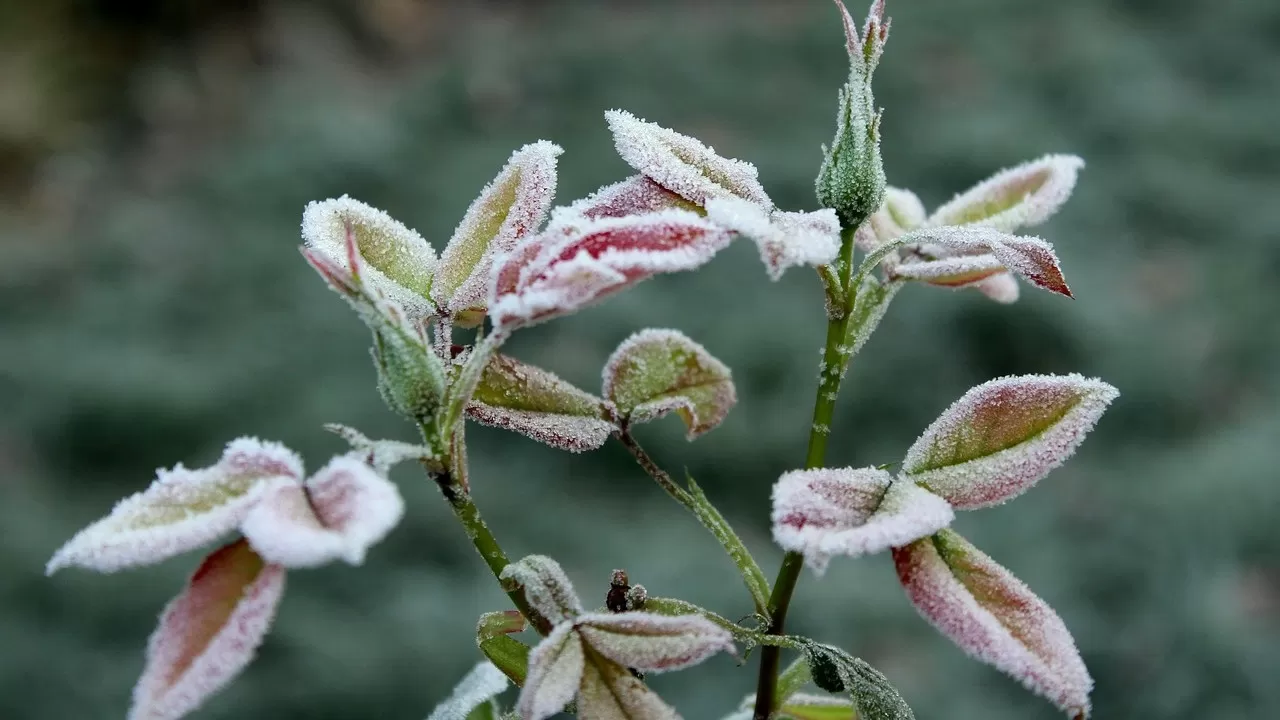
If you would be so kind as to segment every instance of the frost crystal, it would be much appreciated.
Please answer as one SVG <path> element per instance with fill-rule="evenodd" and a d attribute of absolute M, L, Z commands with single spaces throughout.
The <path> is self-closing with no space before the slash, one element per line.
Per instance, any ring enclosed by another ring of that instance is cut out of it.
<path fill-rule="evenodd" d="M 581 616 L 576 621 L 580 634 L 595 651 L 620 664 L 644 672 L 662 672 L 682 669 L 699 663 L 721 651 L 733 652 L 734 647 L 730 633 L 699 615 L 666 616 L 645 612 L 606 613 L 595 613 Z"/>
<path fill-rule="evenodd" d="M 1032 691 L 1044 696 L 1073 718 L 1087 718 L 1092 681 L 1067 628 L 1055 612 L 1008 571 L 952 531 L 947 530 L 893 551 L 897 572 L 913 604 L 928 621 L 970 655 L 1014 677 Z"/>
<path fill-rule="evenodd" d="M 1008 232 L 1024 227 L 1042 223 L 1054 214 L 1068 199 L 1076 183 L 1079 170 L 1085 165 L 1083 159 L 1072 155 L 1048 155 L 1037 160 L 1004 170 L 955 197 L 935 211 L 928 221 L 932 226 L 977 224 Z"/>
<path fill-rule="evenodd" d="M 609 419 L 610 409 L 605 401 L 577 388 L 550 372 L 503 355 L 495 355 L 486 367 L 467 411 L 467 416 L 481 423 L 515 431 L 556 448 L 576 452 L 599 448 L 616 427 Z"/>
<path fill-rule="evenodd" d="M 776 282 L 787 268 L 802 265 L 816 266 L 831 263 L 838 254 L 840 246 L 840 224 L 835 212 L 829 209 L 812 212 L 768 211 L 757 204 L 735 197 L 710 199 L 706 205 L 708 219 L 726 228 L 749 238 L 756 243 L 770 278 Z"/>
<path fill-rule="evenodd" d="M 1073 374 L 1064 376 L 1036 375 L 999 378 L 971 389 L 930 425 L 908 451 L 903 463 L 903 474 L 947 499 L 956 509 L 971 509 L 1000 504 L 1024 492 L 1068 458 L 1119 392 L 1102 381 Z"/>
<path fill-rule="evenodd" d="M 998 273 L 1003 268 L 1018 274 L 1039 287 L 1068 297 L 1072 296 L 1059 267 L 1058 259 L 1050 244 L 1038 238 L 1012 235 L 980 226 L 947 226 L 934 228 L 920 228 L 900 237 L 898 241 L 911 245 L 925 260 L 903 263 L 892 268 L 892 274 L 903 277 L 917 275 L 934 284 L 961 286 L 979 281 Z"/>
<path fill-rule="evenodd" d="M 507 677 L 490 662 L 480 662 L 456 685 L 451 695 L 434 710 L 427 720 L 467 720 L 471 712 L 503 692 L 510 685 Z"/>
<path fill-rule="evenodd" d="M 343 268 L 353 270 L 346 249 L 347 237 L 351 235 L 366 266 L 364 270 L 365 280 L 375 291 L 404 307 L 414 319 L 432 316 L 435 311 L 429 298 L 436 266 L 436 257 L 433 249 L 419 234 L 393 219 L 384 212 L 344 195 L 340 198 L 313 202 L 307 205 L 302 219 L 302 236 L 307 247 L 322 253 Z"/>
<path fill-rule="evenodd" d="M 668 210 L 643 215 L 591 220 L 575 226 L 553 226 L 506 256 L 495 271 L 490 314 L 499 329 L 509 329 L 569 314 L 658 273 L 691 270 L 705 263 L 729 243 L 730 233 L 688 211 Z"/>
<path fill-rule="evenodd" d="M 482 319 L 494 260 L 512 250 L 526 237 L 536 232 L 545 219 L 554 197 L 557 182 L 556 159 L 564 151 L 558 146 L 544 140 L 515 150 L 507 164 L 471 205 L 441 256 L 436 280 L 431 295 L 435 302 L 464 325 L 470 325 Z"/>
<path fill-rule="evenodd" d="M 626 111 L 614 110 L 605 113 L 619 155 L 635 169 L 661 186 L 698 206 L 705 206 L 709 198 L 736 197 L 758 204 L 767 210 L 772 210 L 773 204 L 758 181 L 757 169 L 750 163 L 717 155 L 713 149 L 693 138 L 638 118 Z"/>
<path fill-rule="evenodd" d="M 265 563 L 242 539 L 211 553 L 192 576 L 185 590 L 167 606 L 149 642 L 145 668 L 134 691 L 129 720 L 175 720 L 198 708 L 210 696 L 222 689 L 250 662 L 272 622 L 285 585 L 285 569 Z"/>
<path fill-rule="evenodd" d="M 694 211 L 699 207 L 643 175 L 636 175 L 622 181 L 602 188 L 586 198 L 576 201 L 566 208 L 557 208 L 553 214 L 552 224 L 563 224 L 571 218 L 597 219 L 604 217 L 620 217 L 643 214 L 668 209 L 681 209 Z"/>
<path fill-rule="evenodd" d="M 501 579 L 514 581 L 523 587 L 530 604 L 540 613 L 553 622 L 569 620 L 583 613 L 582 605 L 571 583 L 558 563 L 549 557 L 538 555 L 531 555 L 505 567 L 501 574 Z"/>
<path fill-rule="evenodd" d="M 303 475 L 301 460 L 284 446 L 251 438 L 240 438 L 228 444 L 219 462 L 208 468 L 191 470 L 179 465 L 170 470 L 157 470 L 157 479 L 145 490 L 119 502 L 108 516 L 81 531 L 62 547 L 47 564 L 47 574 L 72 565 L 105 572 L 155 563 L 212 542 L 236 528 L 274 478 L 297 483 Z"/>
<path fill-rule="evenodd" d="M 794 470 L 783 474 L 774 487 L 772 519 L 774 540 L 784 549 L 804 554 L 807 563 L 815 572 L 822 573 L 832 555 L 859 556 L 906 544 L 948 525 L 954 516 L 950 506 L 942 499 L 908 480 L 893 480 L 887 472 L 874 468 Z"/>
<path fill-rule="evenodd" d="M 315 567 L 340 558 L 352 565 L 362 564 L 368 548 L 382 539 L 401 519 L 404 509 L 403 501 L 397 488 L 354 454 L 337 457 L 303 484 L 292 481 L 279 482 L 266 492 L 244 520 L 241 530 L 255 550 L 269 561 L 291 568 Z"/>
<path fill-rule="evenodd" d="M 736 403 L 736 393 L 729 368 L 710 354 L 704 347 L 675 330 L 647 329 L 630 336 L 611 355 L 603 370 L 603 392 L 617 407 L 618 411 L 628 422 L 641 423 L 656 419 L 674 410 L 678 413 L 688 428 L 687 438 L 692 440 L 717 426 Z"/>

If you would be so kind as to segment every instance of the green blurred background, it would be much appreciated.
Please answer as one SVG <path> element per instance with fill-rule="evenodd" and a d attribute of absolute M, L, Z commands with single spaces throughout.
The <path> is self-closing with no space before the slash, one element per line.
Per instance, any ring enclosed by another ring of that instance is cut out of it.
<path fill-rule="evenodd" d="M 347 422 L 375 436 L 413 437 L 377 400 L 364 330 L 296 254 L 303 203 L 346 192 L 391 212 L 441 248 L 470 200 L 518 145 L 543 137 L 562 144 L 561 204 L 630 173 L 613 152 L 600 112 L 621 106 L 758 164 L 765 187 L 784 208 L 813 209 L 812 178 L 834 122 L 835 90 L 847 71 L 838 19 L 830 2 L 642 3 L 255 2 L 11 0 L 0 6 L 0 233 L 0 718 L 121 718 L 156 614 L 194 566 L 196 556 L 109 577 L 71 570 L 45 580 L 42 565 L 60 543 L 166 465 L 204 465 L 240 433 L 278 439 L 303 452 L 312 468 L 343 448 L 320 423 Z M 1074 459 L 1016 503 L 960 517 L 956 527 L 1025 580 L 1064 615 L 1095 677 L 1098 718 L 1280 718 L 1280 380 L 1277 376 L 1280 294 L 1280 5 L 1272 0 L 1075 0 L 894 0 L 892 41 L 877 77 L 889 178 L 935 205 L 996 169 L 1052 151 L 1079 152 L 1089 163 L 1073 202 L 1039 233 L 1056 243 L 1077 301 L 1028 290 L 1017 306 L 997 306 L 976 293 L 909 287 L 854 365 L 835 425 L 830 463 L 892 463 L 937 413 L 970 386 L 1001 374 L 1076 371 L 1106 378 L 1124 393 Z M 395 472 L 411 510 L 362 568 L 338 565 L 293 574 L 276 626 L 249 672 L 198 714 L 203 718 L 422 718 L 474 661 L 474 617 L 507 605 L 432 487 L 409 466 Z M 642 429 L 642 438 L 668 468 L 689 468 L 773 573 L 781 556 L 768 537 L 768 493 L 776 475 L 802 461 L 823 326 L 818 281 L 802 270 L 769 284 L 751 246 L 740 245 L 697 274 L 658 278 L 585 313 L 520 334 L 510 351 L 592 389 L 611 347 L 641 326 L 681 328 L 734 368 L 742 402 L 718 431 L 687 445 L 675 420 Z M 472 431 L 476 498 L 510 553 L 555 555 L 587 597 L 602 601 L 611 568 L 623 567 L 656 594 L 683 596 L 735 617 L 750 610 L 730 564 L 692 519 L 657 490 L 617 446 L 574 457 L 496 430 Z M 835 562 L 821 582 L 806 572 L 793 607 L 793 628 L 863 655 L 893 679 L 921 718 L 1054 718 L 1057 712 L 998 673 L 967 659 L 911 610 L 885 556 Z M 755 671 L 720 657 L 695 670 L 654 680 L 690 720 L 717 718 L 751 689 Z"/>

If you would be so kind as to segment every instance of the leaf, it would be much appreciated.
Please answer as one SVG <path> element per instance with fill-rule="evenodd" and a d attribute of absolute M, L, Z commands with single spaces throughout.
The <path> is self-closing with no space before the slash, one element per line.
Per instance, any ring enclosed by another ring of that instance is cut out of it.
<path fill-rule="evenodd" d="M 354 451 L 361 453 L 364 462 L 373 467 L 376 472 L 385 477 L 389 470 L 396 465 L 407 460 L 434 461 L 438 459 L 432 449 L 422 445 L 393 440 L 372 440 L 354 428 L 335 423 L 324 424 L 325 429 L 338 435 L 348 442 Z"/>
<path fill-rule="evenodd" d="M 679 720 L 678 714 L 654 692 L 625 668 L 588 650 L 578 698 L 578 715 L 585 720 Z"/>
<path fill-rule="evenodd" d="M 467 416 L 481 423 L 514 431 L 556 448 L 576 452 L 599 448 L 616 427 L 609 418 L 610 410 L 605 401 L 581 390 L 548 371 L 504 355 L 495 354 L 486 367 L 467 410 Z"/>
<path fill-rule="evenodd" d="M 924 432 L 908 451 L 902 469 L 904 475 L 945 498 L 956 509 L 974 509 L 1003 503 L 1023 493 L 1069 457 L 1119 393 L 1115 388 L 1099 380 L 1075 375 L 1031 375 L 1000 378 L 975 387 L 950 406 Z"/>
<path fill-rule="evenodd" d="M 219 462 L 211 467 L 192 470 L 179 465 L 170 470 L 158 470 L 156 479 L 147 489 L 119 502 L 108 516 L 83 529 L 54 554 L 46 569 L 48 575 L 66 566 L 78 566 L 102 572 L 153 564 L 212 542 L 235 529 L 273 479 L 300 482 L 303 472 L 301 459 L 281 444 L 245 437 L 228 443 Z"/>
<path fill-rule="evenodd" d="M 526 626 L 526 620 L 518 610 L 484 613 L 477 623 L 477 644 L 484 655 L 517 686 L 523 686 L 528 674 L 530 648 L 509 635 L 523 631 Z"/>
<path fill-rule="evenodd" d="M 916 229 L 896 239 L 895 244 L 917 246 L 923 254 L 934 257 L 917 263 L 905 262 L 891 268 L 893 274 L 903 277 L 919 272 L 926 281 L 949 286 L 960 286 L 977 282 L 998 273 L 1002 267 L 1023 277 L 1038 287 L 1068 297 L 1073 297 L 1061 272 L 1058 259 L 1051 246 L 1039 238 L 1011 235 L 989 228 L 974 226 L 947 226 Z M 958 257 L 967 258 L 968 266 L 943 266 L 940 271 L 929 264 Z M 925 269 L 912 270 L 913 265 L 925 265 Z"/>
<path fill-rule="evenodd" d="M 1019 299 L 1020 291 L 1019 286 L 1014 277 L 1009 272 L 1000 272 L 974 284 L 975 288 L 993 301 L 1004 304 L 1012 304 Z"/>
<path fill-rule="evenodd" d="M 427 318 L 436 312 L 429 299 L 436 267 L 436 256 L 432 247 L 417 233 L 395 220 L 382 211 L 344 195 L 340 198 L 314 202 L 307 205 L 302 219 L 302 234 L 306 247 L 322 254 L 340 267 L 349 271 L 353 269 L 346 247 L 349 237 L 358 249 L 358 256 L 364 263 L 363 278 L 375 291 L 404 307 L 413 318 Z"/>
<path fill-rule="evenodd" d="M 580 616 L 576 622 L 580 635 L 594 651 L 624 666 L 644 672 L 663 672 L 682 669 L 699 663 L 721 651 L 733 652 L 734 647 L 731 633 L 699 615 L 668 616 L 647 612 L 632 611 L 620 613 L 593 613 Z"/>
<path fill-rule="evenodd" d="M 285 585 L 285 571 L 281 567 L 267 564 L 241 539 L 210 554 L 193 575 L 184 591 L 167 606 L 148 644 L 145 669 L 134 690 L 130 720 L 173 720 L 194 711 L 209 697 L 223 688 L 250 662 L 272 622 Z"/>
<path fill-rule="evenodd" d="M 523 720 L 541 720 L 557 713 L 573 699 L 584 679 L 585 661 L 583 644 L 573 626 L 567 622 L 556 627 L 530 654 L 528 677 L 517 702 L 517 709 Z"/>
<path fill-rule="evenodd" d="M 768 209 L 772 209 L 772 202 L 758 180 L 758 172 L 754 165 L 740 160 L 724 158 L 696 139 L 638 118 L 627 111 L 612 110 L 605 113 L 606 120 L 613 134 L 617 153 L 632 167 L 661 186 L 698 206 L 705 206 L 709 199 L 719 197 L 739 197 Z"/>
<path fill-rule="evenodd" d="M 315 567 L 340 558 L 352 565 L 362 564 L 368 548 L 380 541 L 400 521 L 404 511 L 404 503 L 397 488 L 354 454 L 337 457 L 303 484 L 292 481 L 280 481 L 268 490 L 244 519 L 241 530 L 254 549 L 269 561 L 291 568 Z"/>
<path fill-rule="evenodd" d="M 714 505 L 709 500 L 701 488 L 690 475 L 686 474 L 687 492 L 690 502 L 689 507 L 700 522 L 715 536 L 737 567 L 743 580 L 751 595 L 757 612 L 767 615 L 771 591 L 769 582 L 754 558 L 736 533 Z"/>
<path fill-rule="evenodd" d="M 858 720 L 857 707 L 852 701 L 841 698 L 808 694 L 795 694 L 778 709 L 782 718 L 793 720 Z"/>
<path fill-rule="evenodd" d="M 636 175 L 622 181 L 602 188 L 586 198 L 576 201 L 566 208 L 557 208 L 553 213 L 552 224 L 566 224 L 575 218 L 596 219 L 604 217 L 620 217 L 644 214 L 669 209 L 678 209 L 702 213 L 699 206 L 670 191 L 643 175 Z"/>
<path fill-rule="evenodd" d="M 942 499 L 908 480 L 895 480 L 885 471 L 873 468 L 800 470 L 784 473 L 774 487 L 772 519 L 774 540 L 785 550 L 802 553 L 808 565 L 820 574 L 833 555 L 857 556 L 874 553 L 924 537 L 949 524 L 954 515 L 949 505 Z"/>
<path fill-rule="evenodd" d="M 1042 158 L 1003 170 L 957 196 L 936 210 L 927 223 L 934 226 L 978 224 L 1007 232 L 1044 222 L 1066 202 L 1075 186 L 1079 170 L 1084 166 L 1084 160 L 1072 155 L 1047 155 Z"/>
<path fill-rule="evenodd" d="M 904 283 L 899 281 L 892 280 L 882 283 L 869 274 L 864 276 L 854 301 L 846 328 L 845 346 L 847 350 L 846 363 L 857 355 L 876 329 L 883 318 L 891 302 Z"/>
<path fill-rule="evenodd" d="M 893 551 L 898 575 L 910 599 L 922 616 L 971 656 L 1009 674 L 1033 692 L 1047 698 L 1073 718 L 1087 718 L 1092 681 L 1067 628 L 1055 612 L 1008 571 L 986 556 L 953 531 L 947 530 Z"/>
<path fill-rule="evenodd" d="M 866 219 L 858 228 L 855 238 L 856 245 L 866 253 L 885 243 L 891 242 L 903 234 L 923 224 L 926 218 L 926 213 L 922 203 L 914 193 L 909 190 L 886 185 L 884 198 L 878 210 Z"/>
<path fill-rule="evenodd" d="M 497 668 L 489 662 L 480 662 L 456 686 L 450 696 L 435 708 L 427 720 L 469 720 L 472 711 L 488 704 L 490 700 L 503 692 L 509 685 L 507 677 Z"/>
<path fill-rule="evenodd" d="M 771 280 L 779 280 L 786 268 L 802 265 L 820 266 L 833 262 L 840 250 L 840 223 L 833 210 L 822 210 L 808 213 L 775 211 L 771 213 L 765 208 L 741 198 L 731 197 L 708 199 L 706 206 L 708 218 L 719 225 L 749 238 L 756 243 Z"/>
<path fill-rule="evenodd" d="M 554 198 L 557 181 L 556 159 L 564 151 L 558 146 L 544 140 L 525 146 L 514 152 L 506 165 L 473 202 L 441 256 L 435 284 L 432 290 L 432 298 L 464 327 L 482 319 L 495 258 L 513 250 L 521 240 L 536 232 L 544 220 Z"/>
<path fill-rule="evenodd" d="M 553 623 L 569 620 L 585 612 L 571 583 L 558 563 L 546 556 L 531 555 L 505 567 L 501 574 L 501 580 L 523 587 L 527 598 L 531 606 Z"/>
<path fill-rule="evenodd" d="M 617 407 L 620 414 L 628 423 L 643 423 L 659 418 L 675 410 L 688 427 L 687 438 L 692 440 L 717 426 L 736 403 L 736 393 L 729 368 L 708 353 L 702 346 L 675 330 L 647 329 L 632 335 L 617 348 L 606 363 L 603 373 L 603 392 Z"/>
<path fill-rule="evenodd" d="M 615 218 L 605 217 L 571 226 L 554 226 L 506 256 L 495 274 L 490 313 L 499 332 L 569 314 L 631 286 L 655 274 L 691 270 L 707 262 L 730 242 L 730 233 L 694 214 L 679 210 L 667 210 L 640 215 Z"/>
<path fill-rule="evenodd" d="M 884 675 L 864 661 L 836 647 L 809 642 L 804 649 L 814 682 L 821 689 L 834 693 L 848 693 L 856 706 L 858 720 L 914 720 L 914 714 L 901 696 Z"/>

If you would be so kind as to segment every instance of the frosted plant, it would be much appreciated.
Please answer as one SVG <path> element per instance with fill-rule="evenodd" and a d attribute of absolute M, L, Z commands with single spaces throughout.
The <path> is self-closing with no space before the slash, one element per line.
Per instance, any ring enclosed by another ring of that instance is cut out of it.
<path fill-rule="evenodd" d="M 1091 679 L 1064 621 L 1022 582 L 949 528 L 957 512 L 1002 504 L 1029 490 L 1072 454 L 1118 394 L 1109 384 L 1078 375 L 1001 377 L 970 390 L 939 416 L 910 448 L 887 465 L 835 468 L 825 465 L 827 441 L 848 432 L 831 424 L 846 370 L 905 285 L 972 287 L 1003 303 L 1018 300 L 1018 278 L 1062 297 L 1072 296 L 1052 245 L 1014 232 L 1046 221 L 1069 198 L 1083 161 L 1055 154 L 996 174 L 929 213 L 915 193 L 888 185 L 879 148 L 882 120 L 871 85 L 890 33 L 883 0 L 876 0 L 861 27 L 837 1 L 850 61 L 850 77 L 838 93 L 836 130 L 816 175 L 817 210 L 781 209 L 770 199 L 750 162 L 722 156 L 699 140 L 617 109 L 605 114 L 619 154 L 638 173 L 557 207 L 558 146 L 543 140 L 519 148 L 472 203 L 438 257 L 430 242 L 381 211 L 346 196 L 307 205 L 302 219 L 303 257 L 369 328 L 378 390 L 388 406 L 416 429 L 419 441 L 371 439 L 352 427 L 327 425 L 351 447 L 308 478 L 297 455 L 276 443 L 234 440 L 215 464 L 202 469 L 173 468 L 69 540 L 47 564 L 50 573 L 72 565 L 105 573 L 157 562 L 235 536 L 205 559 L 159 619 L 128 717 L 163 720 L 187 716 L 245 668 L 267 632 L 283 592 L 286 572 L 340 560 L 357 566 L 406 512 L 390 468 L 412 459 L 424 468 L 510 601 L 476 620 L 478 663 L 428 720 L 540 719 L 567 711 L 587 720 L 679 718 L 646 681 L 648 674 L 687 668 L 722 653 L 742 663 L 758 649 L 756 685 L 730 719 L 912 719 L 911 707 L 886 676 L 846 650 L 785 631 L 790 601 L 806 564 L 819 575 L 834 557 L 885 554 L 919 614 L 973 657 L 1003 671 L 1075 719 L 1089 715 Z M 675 415 L 692 441 L 718 427 L 739 402 L 731 369 L 707 348 L 675 329 L 639 329 L 604 360 L 600 390 L 577 388 L 550 371 L 501 352 L 511 334 L 605 300 L 657 274 L 696 270 L 739 237 L 757 245 L 768 278 L 809 265 L 820 281 L 827 325 L 805 460 L 779 477 L 772 492 L 772 537 L 787 553 L 773 581 L 693 478 L 673 479 L 633 434 L 639 425 Z M 623 569 L 612 574 L 600 608 L 587 607 L 556 560 L 536 554 L 512 563 L 472 498 L 465 430 L 469 422 L 505 429 L 564 451 L 587 452 L 615 439 L 662 489 L 702 523 L 742 575 L 744 602 L 722 614 L 632 583 Z M 796 657 L 781 669 L 783 651 Z"/>

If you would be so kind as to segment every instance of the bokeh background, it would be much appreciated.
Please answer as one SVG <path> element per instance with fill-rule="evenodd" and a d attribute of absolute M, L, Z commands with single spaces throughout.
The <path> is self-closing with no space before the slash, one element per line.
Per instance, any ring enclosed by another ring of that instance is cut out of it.
<path fill-rule="evenodd" d="M 847 72 L 838 19 L 830 2 L 410 2 L 8 0 L 0 12 L 0 718 L 121 718 L 156 614 L 193 568 L 196 556 L 109 577 L 71 570 L 45 580 L 42 565 L 60 543 L 168 464 L 207 464 L 240 433 L 279 439 L 303 452 L 313 468 L 343 447 L 319 425 L 342 421 L 375 436 L 413 438 L 375 395 L 365 331 L 296 254 L 303 203 L 346 192 L 387 210 L 442 247 L 472 197 L 518 145 L 543 137 L 564 145 L 559 199 L 564 204 L 630 172 L 613 152 L 600 112 L 617 106 L 702 138 L 728 155 L 751 160 L 780 206 L 813 209 L 812 178 L 833 126 L 836 88 Z M 1017 306 L 997 306 L 976 293 L 909 287 L 854 365 L 834 428 L 831 464 L 893 462 L 936 414 L 968 387 L 1001 374 L 1077 371 L 1112 381 L 1124 394 L 1072 461 L 1016 503 L 959 517 L 957 528 L 1027 581 L 1065 616 L 1095 677 L 1098 718 L 1280 718 L 1280 332 L 1274 316 L 1280 305 L 1280 5 L 1270 0 L 1075 0 L 896 0 L 889 49 L 876 79 L 889 177 L 935 205 L 996 169 L 1051 151 L 1076 151 L 1089 161 L 1075 199 L 1039 233 L 1056 243 L 1077 301 L 1028 290 Z M 474 617 L 507 605 L 430 484 L 406 466 L 395 472 L 411 507 L 406 520 L 360 569 L 337 565 L 294 574 L 275 628 L 249 672 L 199 713 L 201 718 L 422 718 L 475 660 Z M 804 270 L 769 284 L 750 245 L 740 245 L 697 274 L 659 278 L 587 312 L 520 334 L 509 349 L 590 389 L 614 344 L 645 325 L 683 329 L 734 368 L 742 402 L 720 429 L 689 445 L 672 419 L 641 434 L 664 465 L 693 472 L 773 573 L 781 555 L 767 536 L 770 483 L 802 459 L 823 328 L 818 281 Z M 574 457 L 496 430 L 472 431 L 476 498 L 510 553 L 557 556 L 585 596 L 601 600 L 616 566 L 658 594 L 683 596 L 734 617 L 750 610 L 733 570 L 712 540 L 614 447 Z M 923 718 L 1057 718 L 1052 707 L 963 655 L 914 615 L 885 556 L 836 562 L 821 582 L 806 573 L 793 608 L 793 629 L 841 645 L 882 668 Z M 691 719 L 717 718 L 750 690 L 755 673 L 720 657 L 694 671 L 656 678 L 655 685 Z"/>

